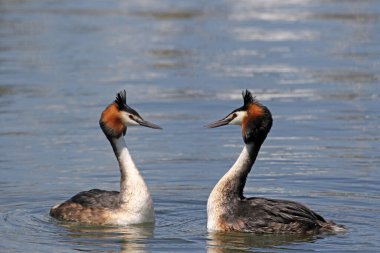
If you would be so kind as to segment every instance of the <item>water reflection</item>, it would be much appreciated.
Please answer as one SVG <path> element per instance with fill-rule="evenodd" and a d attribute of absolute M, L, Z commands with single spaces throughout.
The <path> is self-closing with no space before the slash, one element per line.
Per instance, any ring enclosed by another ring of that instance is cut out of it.
<path fill-rule="evenodd" d="M 302 99 L 306 100 L 311 99 L 315 99 L 316 94 L 315 90 L 311 89 L 291 89 L 287 90 L 283 89 L 255 89 L 251 90 L 255 96 L 259 96 L 261 100 L 265 101 L 266 100 L 280 100 L 282 99 L 288 101 L 298 99 Z M 216 94 L 216 98 L 224 100 L 233 100 L 240 101 L 241 97 L 240 90 L 236 89 L 237 90 L 229 90 L 221 91 Z M 311 116 L 313 115 L 308 115 Z"/>
<path fill-rule="evenodd" d="M 315 240 L 315 236 L 311 235 L 294 234 L 292 235 L 259 235 L 247 233 L 242 233 L 230 232 L 226 233 L 218 232 L 208 233 L 207 252 L 210 253 L 238 252 L 243 252 L 250 251 L 257 248 L 272 248 L 278 246 L 294 243 L 307 242 L 311 242 Z"/>
<path fill-rule="evenodd" d="M 120 253 L 129 252 L 148 252 L 147 247 L 146 249 L 148 239 L 153 237 L 154 225 L 143 224 L 123 227 L 107 227 L 85 226 L 63 224 L 62 226 L 66 229 L 65 233 L 60 235 L 62 236 L 70 238 L 70 242 L 80 251 L 99 251 L 99 249 L 103 249 L 108 252 L 111 248 L 113 252 L 115 245 L 120 245 Z"/>
<path fill-rule="evenodd" d="M 340 70 L 334 69 L 336 70 L 332 71 L 327 70 L 320 73 L 316 74 L 320 79 L 321 81 L 325 82 L 338 83 L 336 82 L 345 83 L 350 83 L 354 84 L 359 83 L 372 83 L 376 82 L 380 80 L 380 76 L 377 74 L 364 71 L 350 70 L 351 69 Z"/>
<path fill-rule="evenodd" d="M 284 64 L 283 65 L 279 64 L 267 65 L 230 65 L 232 66 L 224 65 L 220 65 L 216 63 L 212 65 L 212 69 L 224 76 L 231 77 L 251 77 L 260 74 L 291 74 L 300 73 L 304 72 L 303 68 L 300 68 Z"/>
<path fill-rule="evenodd" d="M 137 15 L 142 16 L 149 17 L 160 20 L 171 20 L 186 19 L 190 19 L 201 16 L 203 14 L 202 11 L 194 10 L 168 10 L 160 11 L 154 10 L 156 11 L 151 10 L 153 11 L 141 11 L 134 13 Z"/>
<path fill-rule="evenodd" d="M 368 23 L 377 22 L 380 20 L 380 16 L 376 13 L 363 13 L 357 12 L 347 13 L 336 13 L 320 12 L 322 13 L 310 14 L 309 13 L 309 18 L 311 18 L 323 20 L 328 20 L 341 21 L 357 23 Z"/>
<path fill-rule="evenodd" d="M 11 86 L 6 86 L 0 85 L 0 97 L 3 96 L 11 94 L 15 91 L 14 90 Z"/>
<path fill-rule="evenodd" d="M 313 31 L 305 30 L 284 30 L 286 29 L 276 30 L 272 29 L 270 30 L 264 29 L 260 29 L 256 27 L 241 27 L 233 29 L 233 32 L 236 36 L 238 40 L 247 41 L 265 41 L 270 42 L 289 41 L 310 40 L 314 40 L 319 37 L 318 33 Z"/>
<path fill-rule="evenodd" d="M 191 58 L 191 52 L 189 51 L 184 50 L 180 50 L 173 48 L 167 48 L 161 49 L 156 48 L 149 50 L 149 55 L 154 57 L 155 61 L 152 65 L 156 68 L 185 68 L 189 67 L 189 63 L 188 57 L 190 56 Z"/>
<path fill-rule="evenodd" d="M 309 5 L 309 0 L 293 0 L 289 1 L 273 0 L 263 0 L 256 1 L 244 0 L 242 1 L 233 1 L 233 10 L 230 16 L 231 19 L 242 21 L 249 20 L 275 21 L 289 22 L 293 22 L 304 19 L 308 12 L 304 10 L 299 10 L 300 7 Z M 298 11 L 294 11 L 295 7 Z"/>

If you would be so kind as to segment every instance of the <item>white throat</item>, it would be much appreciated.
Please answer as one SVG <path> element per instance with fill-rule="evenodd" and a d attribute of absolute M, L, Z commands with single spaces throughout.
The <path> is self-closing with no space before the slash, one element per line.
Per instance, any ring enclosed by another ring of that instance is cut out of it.
<path fill-rule="evenodd" d="M 236 187 L 240 182 L 242 173 L 246 173 L 247 171 L 251 169 L 253 163 L 250 157 L 249 152 L 247 145 L 245 145 L 241 153 L 238 158 L 234 164 L 229 170 L 218 182 L 213 189 L 209 196 L 207 204 L 207 230 L 213 231 L 222 230 L 220 227 L 220 220 L 229 204 L 228 194 L 236 194 Z"/>
<path fill-rule="evenodd" d="M 236 114 L 236 117 L 232 119 L 229 123 L 231 125 L 237 125 L 241 126 L 243 121 L 246 116 L 247 118 L 247 112 L 245 111 L 238 111 L 233 114 Z"/>
<path fill-rule="evenodd" d="M 154 215 L 153 202 L 148 188 L 144 180 L 136 166 L 127 148 L 124 138 L 122 136 L 112 141 L 116 152 L 121 174 L 120 187 L 120 211 L 126 215 L 120 215 L 119 220 L 120 218 L 119 224 L 128 224 L 148 222 L 154 222 Z"/>

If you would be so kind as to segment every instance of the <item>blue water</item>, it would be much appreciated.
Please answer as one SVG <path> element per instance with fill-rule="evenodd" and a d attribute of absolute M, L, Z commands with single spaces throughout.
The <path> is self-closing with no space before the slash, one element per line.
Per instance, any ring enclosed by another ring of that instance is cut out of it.
<path fill-rule="evenodd" d="M 70 1 L 21 1 L 0 0 L 0 252 L 179 252 L 377 252 L 380 247 L 380 196 L 380 115 L 380 1 L 282 1 L 278 0 L 240 1 Z M 246 88 L 251 90 L 261 102 L 271 109 L 275 122 L 247 181 L 245 195 L 287 199 L 302 202 L 325 217 L 348 227 L 348 233 L 328 236 L 257 236 L 239 233 L 208 233 L 206 229 L 206 202 L 211 189 L 233 163 L 243 146 L 240 129 L 232 126 L 213 130 L 203 129 L 204 125 L 222 117 L 242 104 L 241 91 Z M 145 118 L 162 126 L 162 131 L 143 128 L 129 128 L 126 138 L 130 150 L 153 195 L 157 221 L 155 226 L 105 227 L 75 226 L 55 221 L 47 215 L 51 206 L 67 199 L 80 191 L 95 188 L 117 190 L 119 186 L 119 172 L 111 147 L 97 125 L 100 113 L 120 89 L 127 89 L 127 102 Z"/>

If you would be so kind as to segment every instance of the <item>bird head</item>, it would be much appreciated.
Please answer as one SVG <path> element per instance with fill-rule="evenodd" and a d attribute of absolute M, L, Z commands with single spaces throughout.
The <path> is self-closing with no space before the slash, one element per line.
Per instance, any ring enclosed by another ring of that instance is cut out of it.
<path fill-rule="evenodd" d="M 208 128 L 214 128 L 227 125 L 236 125 L 241 126 L 242 130 L 242 135 L 245 143 L 248 144 L 253 142 L 262 144 L 270 130 L 273 122 L 272 118 L 271 113 L 268 108 L 263 105 L 255 99 L 252 95 L 250 91 L 246 90 L 242 92 L 244 102 L 244 105 L 234 110 L 223 118 L 205 126 Z"/>
<path fill-rule="evenodd" d="M 147 121 L 142 118 L 134 109 L 127 105 L 126 100 L 126 91 L 124 90 L 117 93 L 115 100 L 102 112 L 101 117 L 99 121 L 100 126 L 104 133 L 108 138 L 117 138 L 125 134 L 128 126 L 142 126 L 151 128 L 156 129 L 163 129 L 157 125 Z"/>

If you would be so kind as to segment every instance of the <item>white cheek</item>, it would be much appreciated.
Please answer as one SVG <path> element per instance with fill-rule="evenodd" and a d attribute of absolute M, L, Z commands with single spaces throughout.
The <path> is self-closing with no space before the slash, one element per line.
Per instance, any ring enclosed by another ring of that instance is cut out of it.
<path fill-rule="evenodd" d="M 130 116 L 131 114 L 124 112 L 122 112 L 121 117 L 121 118 L 123 122 L 126 126 L 135 126 L 140 125 L 135 121 L 130 118 Z"/>
<path fill-rule="evenodd" d="M 242 125 L 242 124 L 244 117 L 248 114 L 244 111 L 243 111 L 236 112 L 237 116 L 231 121 L 228 123 L 231 125 Z"/>

